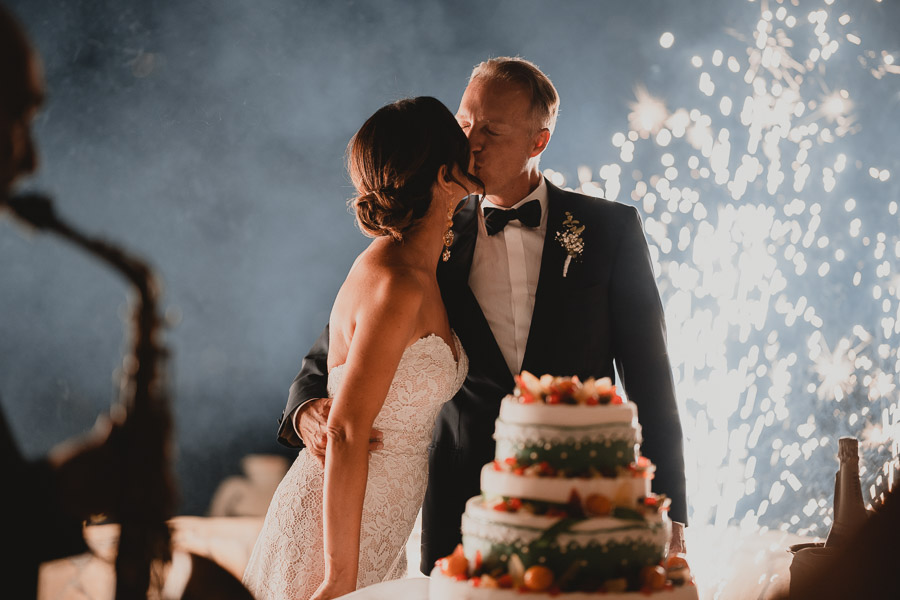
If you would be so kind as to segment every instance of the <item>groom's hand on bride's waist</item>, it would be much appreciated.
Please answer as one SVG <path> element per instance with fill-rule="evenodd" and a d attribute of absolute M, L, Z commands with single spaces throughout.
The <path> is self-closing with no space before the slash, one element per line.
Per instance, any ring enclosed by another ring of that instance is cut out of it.
<path fill-rule="evenodd" d="M 306 448 L 324 465 L 325 453 L 327 442 L 327 423 L 332 401 L 332 398 L 317 398 L 307 402 L 295 410 L 293 417 L 293 425 L 297 434 L 302 440 Z M 383 435 L 381 431 L 373 428 L 370 436 L 369 451 L 374 451 L 383 448 Z"/>
<path fill-rule="evenodd" d="M 673 556 L 677 554 L 682 554 L 687 553 L 684 535 L 684 525 L 681 523 L 676 521 L 672 521 L 672 534 L 670 538 L 667 555 L 669 556 Z"/>

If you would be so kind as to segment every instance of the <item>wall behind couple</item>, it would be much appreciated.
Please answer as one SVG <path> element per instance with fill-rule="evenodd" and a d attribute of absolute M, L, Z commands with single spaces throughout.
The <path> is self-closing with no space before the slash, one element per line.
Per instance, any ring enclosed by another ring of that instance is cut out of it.
<path fill-rule="evenodd" d="M 886 64 L 882 54 L 861 68 L 850 49 L 836 55 L 845 71 L 823 71 L 811 101 L 846 86 L 858 103 L 854 118 L 865 126 L 848 152 L 862 174 L 833 197 L 822 196 L 820 163 L 804 192 L 791 192 L 796 147 L 783 149 L 788 182 L 775 194 L 766 193 L 764 175 L 736 200 L 724 184 L 688 179 L 690 157 L 700 149 L 654 146 L 654 136 L 638 141 L 633 160 L 610 140 L 654 115 L 653 102 L 631 107 L 638 84 L 664 100 L 669 109 L 699 107 L 734 135 L 730 169 L 735 172 L 746 141 L 739 117 L 745 89 L 740 87 L 763 6 L 758 2 L 629 0 L 406 2 L 200 0 L 191 2 L 16 0 L 7 3 L 22 19 L 44 59 L 50 96 L 36 124 L 43 164 L 34 185 L 53 192 L 66 216 L 149 257 L 162 275 L 174 324 L 169 331 L 183 513 L 202 513 L 217 482 L 239 469 L 239 457 L 251 452 L 278 452 L 274 425 L 301 358 L 327 319 L 331 301 L 353 258 L 366 245 L 345 206 L 353 191 L 344 173 L 343 155 L 348 138 L 377 107 L 403 96 L 434 95 L 454 111 L 472 66 L 486 57 L 517 53 L 534 61 L 550 75 L 562 96 L 562 113 L 542 166 L 562 172 L 573 187 L 579 184 L 578 166 L 588 165 L 587 179 L 621 180 L 620 201 L 631 202 L 633 168 L 648 182 L 675 160 L 682 176 L 677 185 L 699 189 L 710 218 L 691 221 L 677 206 L 664 218 L 665 201 L 638 200 L 654 252 L 672 253 L 660 273 L 688 438 L 688 456 L 701 518 L 730 519 L 752 509 L 754 518 L 789 485 L 782 450 L 809 441 L 798 430 L 811 412 L 833 413 L 822 434 L 845 433 L 849 413 L 830 396 L 815 406 L 804 386 L 818 377 L 802 363 L 814 328 L 787 327 L 773 296 L 747 337 L 737 322 L 720 326 L 743 300 L 693 292 L 683 269 L 697 266 L 690 254 L 705 222 L 726 240 L 749 244 L 737 231 L 746 214 L 723 226 L 728 207 L 768 205 L 780 216 L 794 197 L 839 207 L 853 195 L 864 209 L 895 193 L 899 167 L 881 189 L 865 173 L 896 133 L 898 74 L 875 81 L 867 69 Z M 26 452 L 38 456 L 59 440 L 87 429 L 115 395 L 110 375 L 121 357 L 124 287 L 105 270 L 50 239 L 31 237 L 2 220 L 0 234 L 0 391 L 5 409 Z M 800 7 L 781 2 L 797 17 L 798 45 L 816 40 L 807 12 L 829 8 L 832 37 L 841 12 L 854 12 L 848 31 L 865 32 L 863 48 L 840 41 L 859 55 L 870 46 L 896 53 L 897 5 L 833 6 L 823 0 L 803 0 Z M 789 278 L 788 299 L 822 296 L 815 264 L 801 277 L 783 251 L 788 242 L 773 238 L 770 245 Z M 838 302 L 820 302 L 816 313 L 841 326 L 826 333 L 832 348 L 855 324 Z M 707 254 L 723 257 L 708 272 L 737 280 L 741 258 L 725 245 L 707 247 Z M 768 367 L 753 381 L 736 377 L 741 359 L 755 352 Z M 801 355 L 795 379 L 785 390 L 780 361 L 792 351 Z M 845 264 L 875 265 L 871 250 L 856 244 Z M 855 314 L 867 331 L 877 331 L 879 315 L 856 304 Z M 719 47 L 741 62 L 737 75 L 712 60 Z M 835 241 L 846 234 L 845 211 L 823 226 Z M 795 402 L 790 418 L 763 403 L 763 396 Z M 712 72 L 719 87 L 710 97 L 697 82 L 701 71 Z M 766 430 L 748 450 L 747 436 L 762 418 Z M 671 50 L 661 49 L 660 36 L 668 30 L 677 34 Z M 718 101 L 729 94 L 735 105 L 727 119 Z M 615 164 L 622 170 L 598 178 L 597 167 Z M 832 455 L 824 450 L 819 465 L 832 472 Z M 772 344 L 765 337 L 773 330 L 788 332 Z M 799 505 L 774 518 L 786 524 Z M 682 248 L 679 229 L 683 222 L 690 243 Z M 703 57 L 702 69 L 689 64 L 693 55 Z M 879 168 L 897 167 L 894 159 L 877 163 Z"/>

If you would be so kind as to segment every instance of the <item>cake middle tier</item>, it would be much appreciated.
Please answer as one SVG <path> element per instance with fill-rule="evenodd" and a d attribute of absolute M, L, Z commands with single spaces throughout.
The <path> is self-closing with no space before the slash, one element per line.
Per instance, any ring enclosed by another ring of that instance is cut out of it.
<path fill-rule="evenodd" d="M 524 469 L 532 465 L 541 464 L 555 472 L 567 476 L 616 475 L 619 467 L 627 467 L 639 457 L 640 430 L 633 405 L 629 403 L 616 406 L 553 406 L 534 403 L 524 405 L 508 397 L 503 401 L 495 427 L 496 459 L 517 469 Z"/>
<path fill-rule="evenodd" d="M 574 492 L 583 500 L 595 495 L 600 495 L 614 501 L 615 505 L 633 508 L 638 504 L 638 499 L 649 496 L 651 491 L 651 482 L 649 478 L 629 476 L 610 478 L 601 477 L 585 478 L 570 478 L 525 476 L 503 471 L 498 471 L 492 463 L 482 467 L 481 478 L 482 495 L 488 500 L 501 497 L 544 502 L 554 504 L 565 504 L 571 501 Z"/>

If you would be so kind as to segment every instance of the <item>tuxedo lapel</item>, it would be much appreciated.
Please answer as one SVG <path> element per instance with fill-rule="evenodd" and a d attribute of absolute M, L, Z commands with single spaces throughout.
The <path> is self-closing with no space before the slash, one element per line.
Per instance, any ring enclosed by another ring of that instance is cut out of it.
<path fill-rule="evenodd" d="M 481 308 L 468 283 L 479 226 L 478 214 L 479 208 L 477 196 L 472 196 L 454 220 L 454 240 L 450 250 L 450 261 L 440 264 L 438 274 L 442 295 L 451 325 L 465 348 L 470 360 L 470 372 L 477 363 L 481 370 L 488 371 L 497 382 L 509 380 L 509 387 L 512 387 L 512 378 L 504 358 Z"/>
<path fill-rule="evenodd" d="M 566 211 L 569 210 L 564 192 L 547 182 L 548 194 L 548 217 L 538 282 L 535 295 L 535 301 L 522 369 L 540 373 L 540 365 L 545 364 L 547 353 L 557 354 L 565 350 L 554 346 L 553 339 L 559 339 L 553 334 L 563 326 L 565 318 L 565 298 L 581 271 L 570 265 L 567 277 L 563 278 L 563 268 L 566 257 L 566 251 L 555 238 L 556 232 L 561 230 Z"/>

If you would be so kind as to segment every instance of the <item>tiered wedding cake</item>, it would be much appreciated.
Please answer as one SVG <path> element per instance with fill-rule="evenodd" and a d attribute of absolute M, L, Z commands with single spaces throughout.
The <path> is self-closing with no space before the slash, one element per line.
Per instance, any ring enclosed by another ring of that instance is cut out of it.
<path fill-rule="evenodd" d="M 516 393 L 503 399 L 495 431 L 496 447 L 495 460 L 484 467 L 481 474 L 482 495 L 469 499 L 462 520 L 463 544 L 451 555 L 439 561 L 431 575 L 429 600 L 517 598 L 524 592 L 560 595 L 565 599 L 617 600 L 657 594 L 667 600 L 696 600 L 697 593 L 684 557 L 676 556 L 664 561 L 670 526 L 667 514 L 669 499 L 649 491 L 655 467 L 639 454 L 640 432 L 635 405 L 619 397 L 609 379 L 580 381 L 576 378 L 543 377 L 539 379 L 525 371 L 517 379 Z"/>

